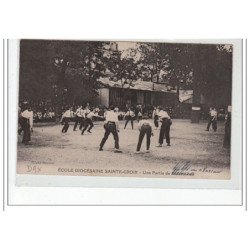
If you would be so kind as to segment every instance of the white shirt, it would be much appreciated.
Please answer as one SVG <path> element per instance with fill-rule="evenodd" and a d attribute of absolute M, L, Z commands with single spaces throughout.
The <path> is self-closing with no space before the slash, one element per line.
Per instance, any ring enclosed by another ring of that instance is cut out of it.
<path fill-rule="evenodd" d="M 124 115 L 126 116 L 131 116 L 131 117 L 135 116 L 135 115 L 133 111 L 126 111 L 128 112 Z"/>
<path fill-rule="evenodd" d="M 217 116 L 217 111 L 213 110 L 212 111 L 211 109 L 210 114 L 212 117 Z"/>
<path fill-rule="evenodd" d="M 152 123 L 148 120 L 146 119 L 142 119 L 140 122 L 139 120 L 138 127 L 140 130 L 143 125 L 148 125 L 152 128 L 153 127 Z"/>
<path fill-rule="evenodd" d="M 93 116 L 97 116 L 94 112 L 90 111 L 87 115 L 86 117 L 90 119 L 94 118 L 93 117 Z"/>
<path fill-rule="evenodd" d="M 111 110 L 112 111 L 107 111 L 105 116 L 106 122 L 116 122 L 117 124 L 118 120 L 118 114 Z"/>
<path fill-rule="evenodd" d="M 84 112 L 88 114 L 90 111 L 87 107 L 86 109 L 85 107 Z"/>
<path fill-rule="evenodd" d="M 153 118 L 154 116 L 159 114 L 159 109 L 155 109 L 153 112 Z"/>
<path fill-rule="evenodd" d="M 65 112 L 62 117 L 70 118 L 74 116 L 73 115 L 72 113 L 74 113 L 70 110 L 69 110 L 65 111 Z"/>
<path fill-rule="evenodd" d="M 166 111 L 162 110 L 158 113 L 158 116 L 162 119 L 166 118 L 170 118 L 170 117 Z"/>
<path fill-rule="evenodd" d="M 23 117 L 27 119 L 29 119 L 30 128 L 33 128 L 33 111 L 26 110 L 22 112 L 21 115 Z"/>
<path fill-rule="evenodd" d="M 83 108 L 78 108 L 76 111 L 76 115 L 79 117 L 81 117 L 81 114 L 83 110 L 81 109 Z"/>

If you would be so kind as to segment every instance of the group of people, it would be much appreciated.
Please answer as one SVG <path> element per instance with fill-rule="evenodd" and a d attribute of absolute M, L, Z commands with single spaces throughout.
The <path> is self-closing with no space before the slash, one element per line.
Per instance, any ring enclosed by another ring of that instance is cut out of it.
<path fill-rule="evenodd" d="M 231 142 L 231 112 L 228 112 L 225 116 L 225 132 L 224 136 L 223 147 L 228 148 L 230 148 Z M 217 131 L 217 127 L 218 113 L 215 107 L 211 107 L 209 111 L 209 118 L 207 126 L 206 131 L 209 131 L 212 124 L 212 128 L 215 133 Z"/>
<path fill-rule="evenodd" d="M 82 105 L 77 107 L 76 112 L 73 112 L 73 108 L 71 107 L 64 112 L 61 118 L 61 123 L 63 124 L 62 133 L 67 133 L 69 126 L 69 121 L 73 118 L 75 119 L 75 123 L 73 129 L 73 131 L 76 131 L 78 125 L 80 125 L 79 130 L 80 128 L 81 132 L 82 136 L 87 129 L 88 134 L 89 133 L 92 133 L 91 130 L 94 127 L 93 120 L 94 117 L 98 117 L 102 118 L 103 117 L 99 116 L 99 109 L 95 108 L 97 109 L 92 108 L 88 105 L 83 109 Z"/>
<path fill-rule="evenodd" d="M 63 124 L 62 133 L 67 133 L 70 121 L 74 120 L 73 131 L 76 131 L 78 126 L 82 136 L 86 132 L 90 133 L 94 126 L 93 121 L 96 117 L 104 121 L 104 136 L 101 140 L 99 150 L 102 151 L 106 141 L 111 133 L 113 134 L 115 145 L 115 152 L 121 152 L 119 148 L 119 122 L 121 115 L 121 113 L 117 107 L 111 106 L 100 115 L 100 108 L 91 108 L 88 103 L 84 109 L 83 106 L 78 106 L 74 113 L 73 107 L 68 108 L 62 115 L 61 122 Z M 150 122 L 148 113 L 145 114 L 139 106 L 135 111 L 130 108 L 127 109 L 127 111 L 122 113 L 122 116 L 125 121 L 124 130 L 130 121 L 132 129 L 134 129 L 134 121 L 138 120 L 139 135 L 136 151 L 139 154 L 143 140 L 146 134 L 146 152 L 149 152 L 151 139 L 153 135 L 153 127 L 160 128 L 158 143 L 159 143 L 157 147 L 162 147 L 165 138 L 168 147 L 170 144 L 170 128 L 172 124 L 172 121 L 166 108 L 162 108 L 161 106 L 156 106 L 152 112 L 153 124 Z M 18 132 L 19 136 L 23 131 L 23 137 L 22 142 L 25 144 L 29 144 L 31 137 L 31 133 L 33 130 L 33 126 L 34 114 L 31 108 L 31 106 L 27 103 L 23 105 L 22 110 L 19 106 L 18 116 L 19 114 L 19 127 Z M 209 113 L 209 120 L 205 131 L 209 131 L 212 124 L 212 128 L 216 133 L 217 129 L 217 121 L 218 113 L 214 107 L 211 107 Z M 231 113 L 227 113 L 225 125 L 225 130 L 224 147 L 230 147 L 231 125 Z"/>
<path fill-rule="evenodd" d="M 86 132 L 91 133 L 91 131 L 94 126 L 93 122 L 93 118 L 96 117 L 103 118 L 104 122 L 104 136 L 100 144 L 99 150 L 102 151 L 105 143 L 111 133 L 113 135 L 115 143 L 115 152 L 121 152 L 119 148 L 119 109 L 111 105 L 106 111 L 103 116 L 99 116 L 99 110 L 91 108 L 88 104 L 85 108 L 79 105 L 74 113 L 72 107 L 66 110 L 63 114 L 61 119 L 62 125 L 63 123 L 62 133 L 67 133 L 69 126 L 69 122 L 71 118 L 75 117 L 75 121 L 73 131 L 76 131 L 78 124 L 82 135 Z M 172 123 L 171 119 L 166 110 L 160 107 L 156 107 L 154 114 L 154 119 L 155 127 L 158 128 L 160 121 L 161 125 L 159 139 L 159 143 L 158 147 L 162 147 L 164 139 L 165 138 L 168 146 L 170 146 L 170 127 Z M 143 139 L 146 135 L 147 152 L 149 152 L 151 135 L 153 137 L 153 126 L 149 120 L 148 115 L 143 115 L 141 111 L 137 112 L 137 117 L 139 132 L 139 138 L 136 151 L 137 153 L 141 151 L 140 150 Z M 124 115 L 125 123 L 124 129 L 126 129 L 128 123 L 131 122 L 132 129 L 134 129 L 134 125 L 135 113 L 130 107 Z"/>
<path fill-rule="evenodd" d="M 53 109 L 50 109 L 46 110 L 46 109 L 43 111 L 39 110 L 37 111 L 33 111 L 34 121 L 35 122 L 55 122 L 56 118 L 56 117 L 55 113 Z"/>

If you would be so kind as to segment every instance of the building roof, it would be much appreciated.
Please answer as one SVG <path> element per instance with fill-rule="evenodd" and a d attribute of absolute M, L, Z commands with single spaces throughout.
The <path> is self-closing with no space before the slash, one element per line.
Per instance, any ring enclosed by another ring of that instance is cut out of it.
<path fill-rule="evenodd" d="M 127 84 L 125 84 L 123 88 L 128 89 L 140 90 L 157 92 L 170 93 L 177 93 L 177 90 L 176 90 L 171 87 L 164 84 L 155 83 L 147 81 L 138 80 L 134 82 L 133 82 L 132 86 L 130 86 Z M 112 88 L 122 88 L 121 82 L 117 81 L 118 82 L 113 81 L 108 78 L 100 78 L 100 81 L 104 86 Z"/>
<path fill-rule="evenodd" d="M 179 101 L 182 103 L 193 103 L 193 90 L 179 90 Z"/>

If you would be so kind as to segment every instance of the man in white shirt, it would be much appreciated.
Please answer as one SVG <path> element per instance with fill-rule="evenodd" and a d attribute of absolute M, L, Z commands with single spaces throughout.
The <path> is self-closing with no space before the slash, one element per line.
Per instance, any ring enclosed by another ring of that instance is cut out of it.
<path fill-rule="evenodd" d="M 164 111 L 160 106 L 158 116 L 161 123 L 162 123 L 161 125 L 159 137 L 159 143 L 158 147 L 162 147 L 163 141 L 165 137 L 166 139 L 167 146 L 170 146 L 170 127 L 172 123 L 170 117 L 167 112 L 166 109 Z"/>
<path fill-rule="evenodd" d="M 153 111 L 153 114 L 152 114 L 154 121 L 155 128 L 158 128 L 159 126 L 159 120 L 158 122 L 159 116 L 158 116 L 160 109 L 159 111 L 159 107 L 155 107 Z"/>
<path fill-rule="evenodd" d="M 63 113 L 61 121 L 64 126 L 63 127 L 61 132 L 63 133 L 67 133 L 69 126 L 70 117 L 71 119 L 73 116 L 73 109 L 72 107 L 70 108 L 64 112 L 64 115 Z"/>
<path fill-rule="evenodd" d="M 138 126 L 139 132 L 140 130 L 139 138 L 137 146 L 136 153 L 139 153 L 140 151 L 141 146 L 143 139 L 146 133 L 147 138 L 146 143 L 146 150 L 147 154 L 149 152 L 150 144 L 150 139 L 152 135 L 153 137 L 152 128 L 153 126 L 151 122 L 149 121 L 147 116 L 143 116 L 142 118 L 143 119 L 139 121 Z"/>
<path fill-rule="evenodd" d="M 91 107 L 89 111 L 86 115 L 84 123 L 84 127 L 81 134 L 83 135 L 86 130 L 88 131 L 87 132 L 92 133 L 91 130 L 94 127 L 93 120 L 92 120 L 94 116 L 97 117 L 99 116 L 95 113 L 94 113 L 92 108 Z M 88 130 L 86 129 L 88 128 Z"/>
<path fill-rule="evenodd" d="M 114 112 L 114 107 L 112 106 L 110 106 L 110 110 L 106 112 L 105 117 L 105 124 L 104 122 L 105 133 L 100 145 L 99 151 L 103 151 L 103 147 L 111 132 L 113 134 L 115 143 L 115 151 L 116 153 L 120 153 L 123 152 L 119 150 L 119 138 L 118 133 L 119 131 L 118 116 L 117 112 Z"/>
<path fill-rule="evenodd" d="M 126 122 L 124 128 L 125 130 L 126 128 L 126 127 L 129 121 L 131 121 L 131 125 L 133 130 L 133 120 L 135 116 L 135 113 L 129 108 L 126 114 L 125 115 Z"/>
<path fill-rule="evenodd" d="M 24 110 L 20 115 L 20 123 L 22 124 L 21 127 L 22 127 L 24 132 L 23 135 L 22 143 L 23 143 L 27 145 L 31 139 L 31 133 L 33 130 L 33 110 L 32 112 L 31 107 L 28 107 L 30 108 Z"/>
<path fill-rule="evenodd" d="M 210 131 L 209 130 L 212 123 L 212 127 L 215 133 L 217 130 L 217 113 L 216 109 L 212 107 L 211 109 L 210 107 L 209 116 L 210 116 L 209 119 L 207 126 L 206 131 Z"/>
<path fill-rule="evenodd" d="M 76 130 L 78 123 L 81 124 L 82 120 L 82 113 L 83 109 L 82 111 L 82 106 L 78 106 L 78 107 L 75 114 L 75 122 L 74 126 L 73 131 L 77 131 Z"/>

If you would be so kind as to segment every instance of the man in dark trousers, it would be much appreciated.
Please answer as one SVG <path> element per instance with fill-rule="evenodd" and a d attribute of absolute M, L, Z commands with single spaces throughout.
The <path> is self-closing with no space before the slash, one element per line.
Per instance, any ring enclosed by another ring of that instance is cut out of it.
<path fill-rule="evenodd" d="M 67 110 L 65 112 L 62 116 L 62 117 L 61 121 L 64 126 L 63 127 L 61 132 L 63 133 L 67 133 L 69 126 L 70 117 L 71 119 L 73 116 L 73 109 L 72 107 Z"/>
<path fill-rule="evenodd" d="M 119 150 L 119 138 L 118 134 L 119 130 L 118 117 L 117 112 L 114 112 L 114 106 L 110 106 L 110 110 L 106 112 L 105 118 L 105 122 L 104 126 L 105 132 L 104 136 L 100 144 L 100 146 L 99 151 L 103 151 L 103 147 L 110 134 L 111 133 L 112 133 L 114 138 L 115 144 L 115 153 L 119 153 L 123 152 Z"/>
<path fill-rule="evenodd" d="M 206 132 L 207 130 L 208 132 L 212 123 L 212 127 L 215 133 L 217 130 L 217 113 L 216 109 L 212 107 L 211 109 L 210 107 L 209 116 L 210 116 L 209 119 L 207 126 Z"/>
<path fill-rule="evenodd" d="M 229 112 L 226 117 L 225 124 L 225 131 L 224 138 L 223 147 L 228 148 L 230 148 L 231 142 L 231 112 Z"/>
<path fill-rule="evenodd" d="M 161 125 L 159 137 L 159 143 L 158 147 L 162 147 L 163 141 L 165 137 L 166 139 L 167 146 L 170 146 L 170 127 L 172 123 L 171 119 L 166 110 L 166 109 L 163 110 L 160 106 L 159 110 L 160 110 L 158 114 L 161 124 L 162 123 Z"/>
<path fill-rule="evenodd" d="M 84 121 L 84 127 L 81 134 L 83 135 L 86 130 L 88 131 L 87 132 L 92 133 L 91 130 L 94 126 L 93 122 L 93 118 L 94 116 L 96 117 L 100 117 L 102 116 L 98 116 L 97 112 L 94 112 L 92 107 L 91 109 L 90 107 L 89 113 L 87 113 Z M 86 129 L 88 128 L 88 130 Z"/>
<path fill-rule="evenodd" d="M 24 133 L 23 132 L 23 136 L 22 143 L 24 143 L 26 145 L 28 145 L 31 139 L 31 133 L 33 130 L 33 110 L 32 112 L 31 107 L 26 108 L 28 109 L 24 109 L 24 110 L 20 115 L 20 123 Z"/>
<path fill-rule="evenodd" d="M 125 130 L 126 128 L 126 127 L 129 121 L 131 121 L 131 125 L 133 130 L 133 120 L 135 116 L 134 112 L 131 110 L 131 109 L 130 107 L 125 115 L 126 122 L 124 128 Z"/>
<path fill-rule="evenodd" d="M 159 107 L 155 107 L 153 111 L 153 114 L 152 115 L 154 120 L 154 124 L 156 129 L 159 127 L 159 123 L 158 119 L 159 119 L 158 115 L 160 110 L 159 111 Z"/>
<path fill-rule="evenodd" d="M 147 154 L 149 152 L 150 144 L 150 139 L 152 135 L 153 137 L 152 129 L 153 125 L 151 123 L 148 119 L 148 116 L 144 116 L 143 115 L 142 120 L 139 121 L 138 128 L 140 132 L 139 137 L 138 143 L 137 146 L 136 153 L 139 153 L 140 151 L 141 146 L 143 139 L 146 133 L 146 149 Z"/>
<path fill-rule="evenodd" d="M 20 136 L 22 132 L 23 130 L 22 124 L 23 126 L 22 121 L 22 117 L 21 116 L 22 110 L 20 106 L 18 108 L 18 123 L 20 126 L 18 129 L 18 133 Z"/>
<path fill-rule="evenodd" d="M 75 116 L 75 122 L 74 126 L 73 131 L 77 131 L 76 130 L 78 123 L 81 125 L 83 117 L 82 116 L 83 111 L 82 106 L 79 106 L 76 111 Z"/>

